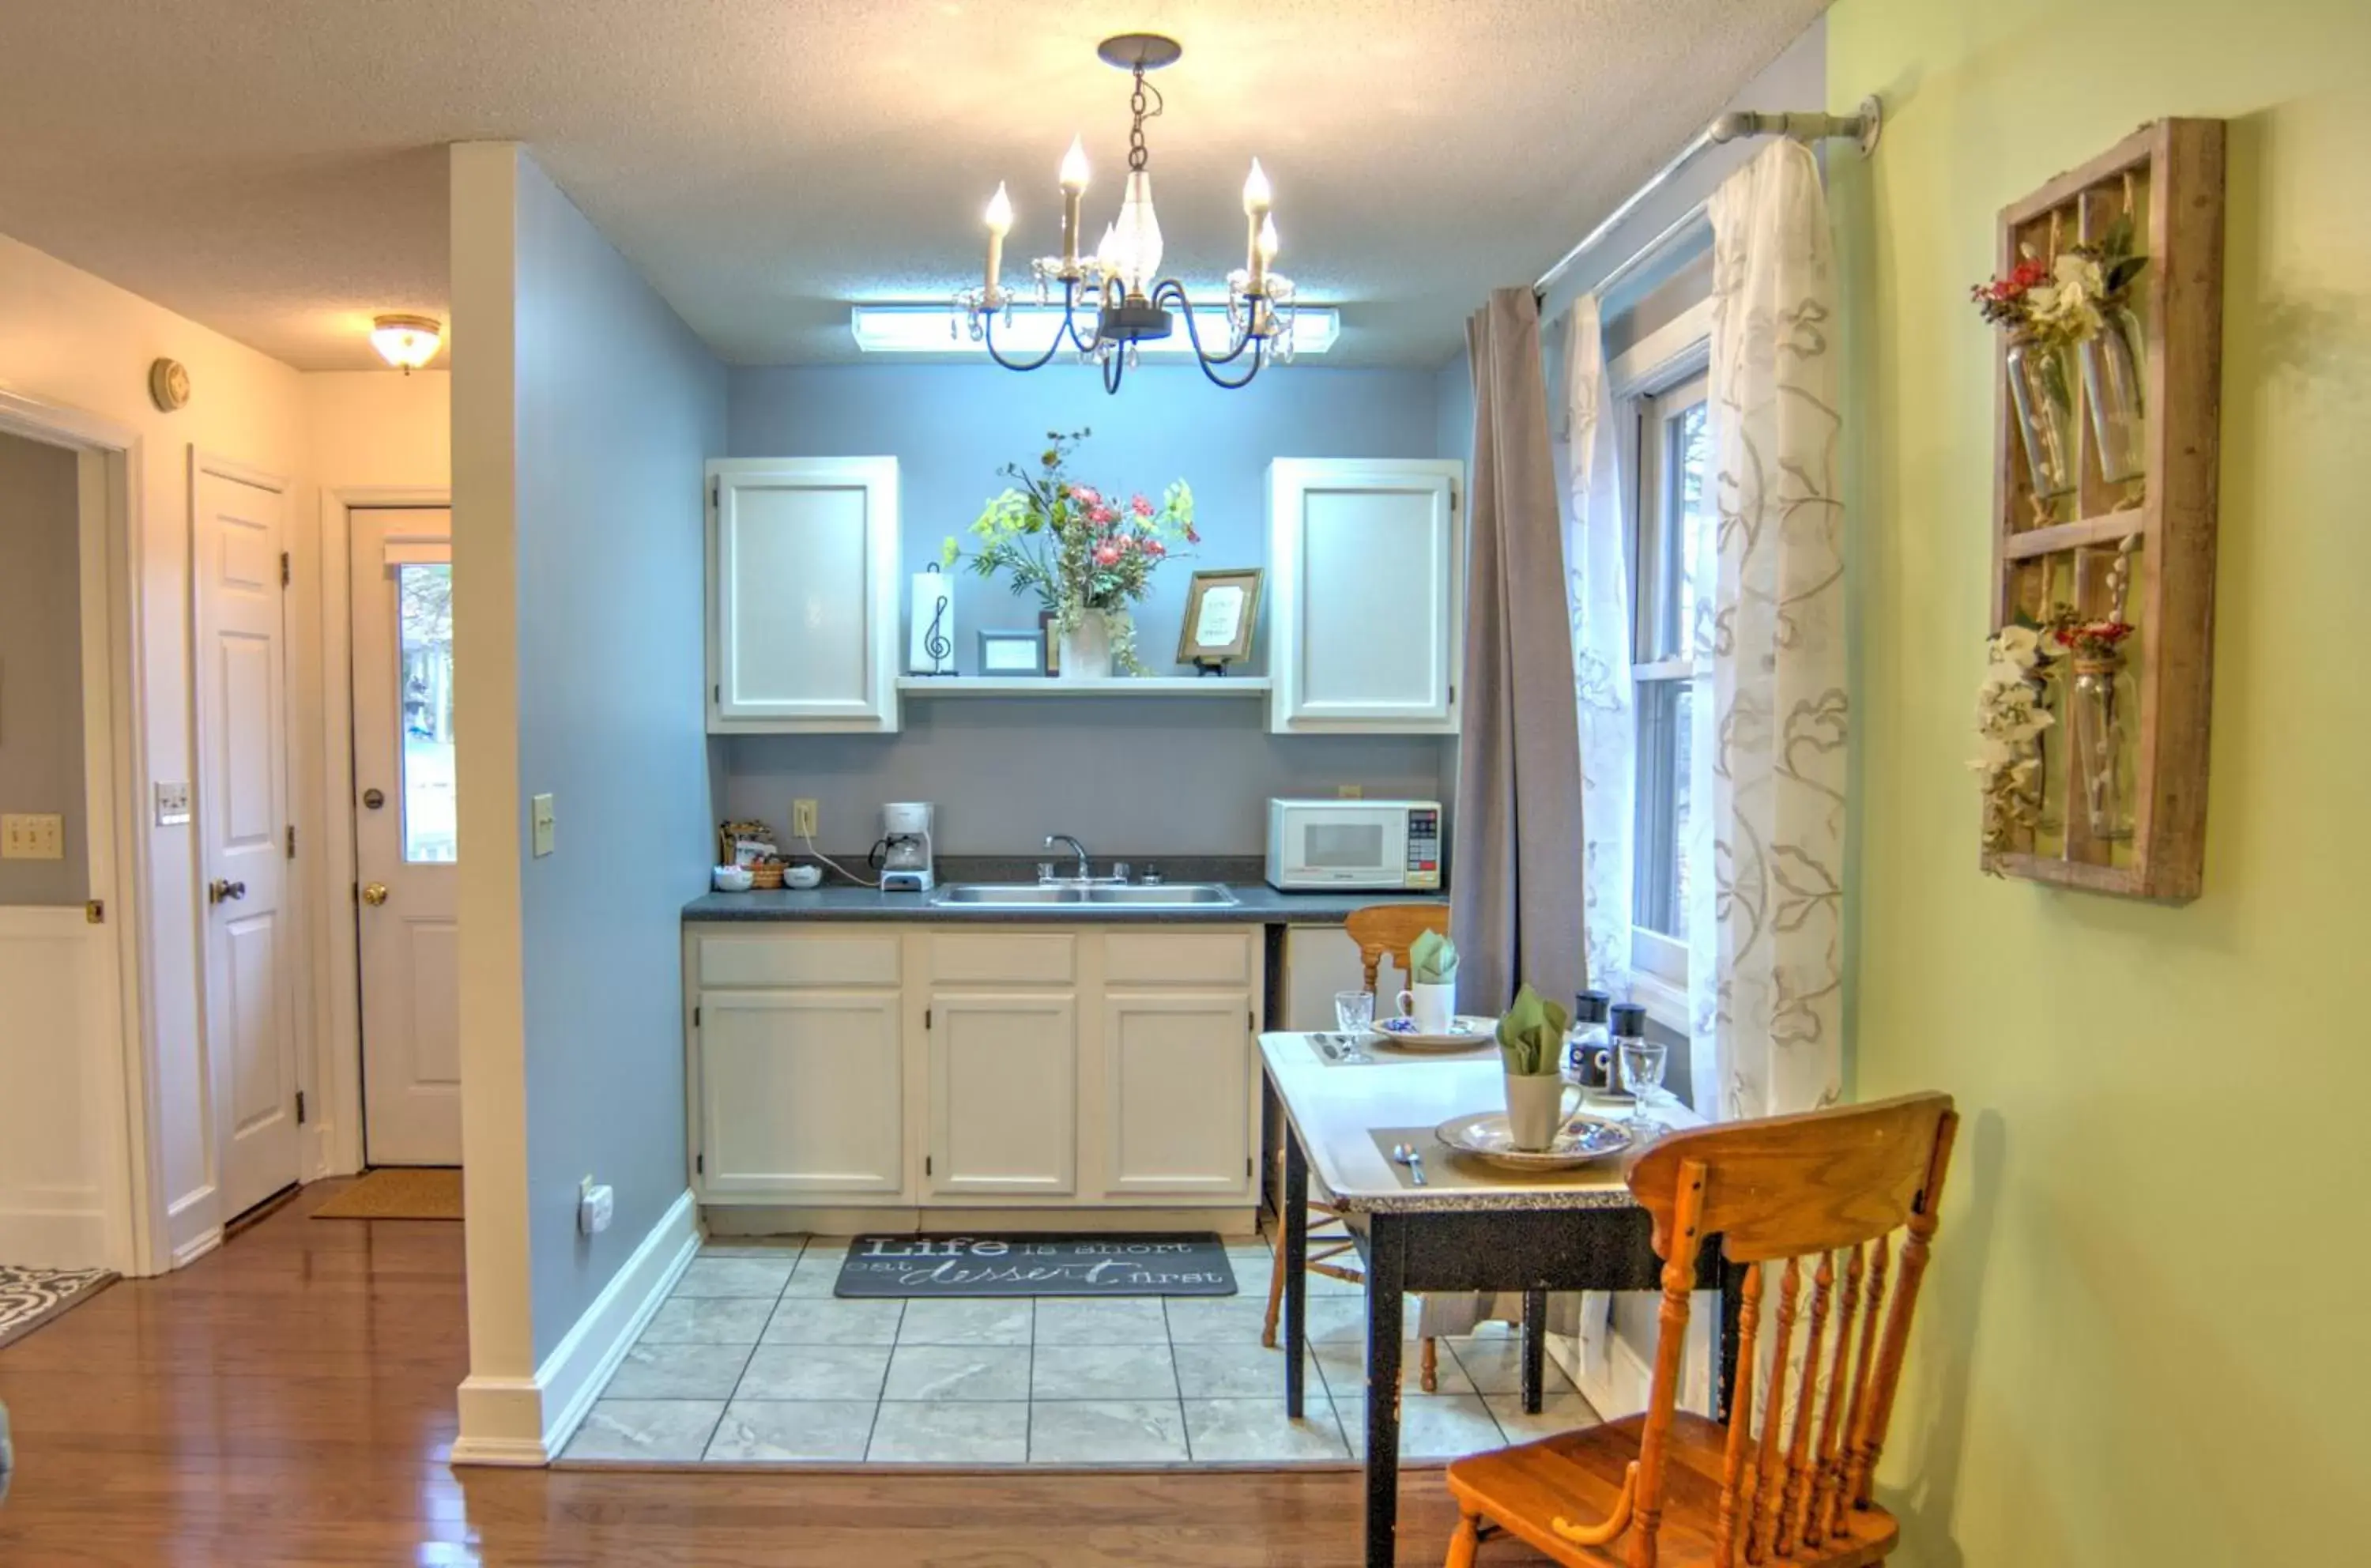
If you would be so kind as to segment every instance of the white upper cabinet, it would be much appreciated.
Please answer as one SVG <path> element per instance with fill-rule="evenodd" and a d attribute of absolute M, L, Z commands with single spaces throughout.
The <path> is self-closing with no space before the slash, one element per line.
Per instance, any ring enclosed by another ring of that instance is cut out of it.
<path fill-rule="evenodd" d="M 710 462 L 709 728 L 713 732 L 893 732 L 900 726 L 896 693 L 899 500 L 896 460 L 890 457 L 728 459 Z"/>
<path fill-rule="evenodd" d="M 1454 733 L 1463 635 L 1463 464 L 1453 460 L 1279 458 L 1270 467 L 1269 508 L 1272 586 L 1270 730 L 1277 732 Z"/>

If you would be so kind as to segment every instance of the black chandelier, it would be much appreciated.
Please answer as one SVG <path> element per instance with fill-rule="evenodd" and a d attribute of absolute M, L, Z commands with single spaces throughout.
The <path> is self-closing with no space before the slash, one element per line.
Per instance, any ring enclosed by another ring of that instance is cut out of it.
<path fill-rule="evenodd" d="M 1126 370 L 1139 362 L 1140 345 L 1170 337 L 1178 315 L 1197 364 L 1213 384 L 1231 390 L 1247 385 L 1266 364 L 1293 358 L 1294 285 L 1272 269 L 1278 243 L 1268 181 L 1255 158 L 1243 190 L 1247 236 L 1245 266 L 1229 273 L 1223 310 L 1226 340 L 1222 352 L 1205 347 L 1185 285 L 1175 278 L 1156 279 L 1163 247 L 1150 187 L 1144 122 L 1162 112 L 1162 98 L 1146 75 L 1180 59 L 1182 45 L 1157 34 L 1124 34 L 1103 40 L 1097 51 L 1104 62 L 1132 74 L 1128 173 L 1119 211 L 1091 256 L 1081 256 L 1081 204 L 1089 174 L 1081 143 L 1075 138 L 1058 170 L 1063 206 L 1061 255 L 1032 261 L 1037 306 L 1050 306 L 1058 283 L 1061 324 L 1048 346 L 1034 358 L 1010 359 L 996 344 L 998 326 L 1011 331 L 1018 293 L 1001 287 L 1002 248 L 1014 218 L 1005 187 L 1000 183 L 986 212 L 989 243 L 984 284 L 955 294 L 954 329 L 982 344 L 995 363 L 1012 371 L 1034 371 L 1050 363 L 1068 342 L 1082 361 L 1099 364 L 1106 393 L 1116 393 Z"/>

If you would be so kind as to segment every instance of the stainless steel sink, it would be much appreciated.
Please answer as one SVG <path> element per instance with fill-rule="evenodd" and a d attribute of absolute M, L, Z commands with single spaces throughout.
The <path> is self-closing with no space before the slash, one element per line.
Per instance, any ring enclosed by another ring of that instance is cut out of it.
<path fill-rule="evenodd" d="M 934 905 L 984 908 L 1090 907 L 1176 908 L 1232 906 L 1240 902 L 1224 884 L 1207 883 L 1067 885 L 1063 884 L 953 884 L 940 891 L 933 899 Z"/>

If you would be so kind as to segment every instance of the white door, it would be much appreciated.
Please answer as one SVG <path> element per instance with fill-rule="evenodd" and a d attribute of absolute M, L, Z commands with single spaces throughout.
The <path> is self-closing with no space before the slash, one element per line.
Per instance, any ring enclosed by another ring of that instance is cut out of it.
<path fill-rule="evenodd" d="M 458 1165 L 461 1158 L 457 1027 L 457 887 L 449 510 L 418 508 L 353 511 L 352 519 L 353 827 L 359 890 L 360 976 L 366 1161 L 373 1165 Z"/>
<path fill-rule="evenodd" d="M 700 1124 L 699 1183 L 703 1195 L 743 1196 L 846 1193 L 898 1194 L 904 1190 L 901 993 L 894 989 L 802 990 L 702 991 L 698 1009 Z"/>
<path fill-rule="evenodd" d="M 1463 650 L 1463 546 L 1455 489 L 1463 467 L 1454 461 L 1277 459 L 1270 467 L 1271 568 L 1274 573 L 1271 730 L 1279 732 L 1455 732 L 1455 690 Z"/>
<path fill-rule="evenodd" d="M 298 1085 L 293 986 L 298 950 L 288 925 L 283 600 L 285 496 L 275 482 L 219 471 L 200 459 L 194 476 L 193 565 L 195 582 L 196 674 L 208 1077 L 214 1098 L 220 1213 L 228 1219 L 299 1180 Z"/>
<path fill-rule="evenodd" d="M 1250 998 L 1240 992 L 1112 992 L 1105 998 L 1103 1044 L 1106 1095 L 1105 1188 L 1110 1194 L 1169 1194 L 1204 1198 L 1249 1194 L 1254 1178 L 1256 1116 L 1253 1059 L 1255 1033 Z"/>
<path fill-rule="evenodd" d="M 1076 1191 L 1077 1030 L 1075 996 L 1068 992 L 976 994 L 935 992 L 930 1007 L 931 1135 L 929 1184 L 933 1193 L 1069 1195 Z"/>
<path fill-rule="evenodd" d="M 711 508 L 709 625 L 710 728 L 713 731 L 895 731 L 899 727 L 896 696 L 897 631 L 898 474 L 894 457 L 719 460 L 710 464 Z"/>

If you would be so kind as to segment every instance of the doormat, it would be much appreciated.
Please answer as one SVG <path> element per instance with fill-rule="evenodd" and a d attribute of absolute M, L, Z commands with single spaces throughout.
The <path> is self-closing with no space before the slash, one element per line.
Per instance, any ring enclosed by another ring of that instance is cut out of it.
<path fill-rule="evenodd" d="M 342 1219 L 461 1220 L 463 1216 L 463 1173 L 459 1169 L 388 1167 L 372 1170 L 311 1213 L 314 1219 Z"/>
<path fill-rule="evenodd" d="M 1224 1246 L 1215 1232 L 1181 1235 L 1022 1235 L 982 1237 L 860 1236 L 850 1243 L 834 1293 L 840 1297 L 1190 1297 L 1234 1295 L 1237 1287 Z"/>
<path fill-rule="evenodd" d="M 114 1272 L 104 1269 L 84 1270 L 26 1267 L 0 1264 L 0 1346 L 6 1345 L 87 1299 L 119 1277 Z"/>

